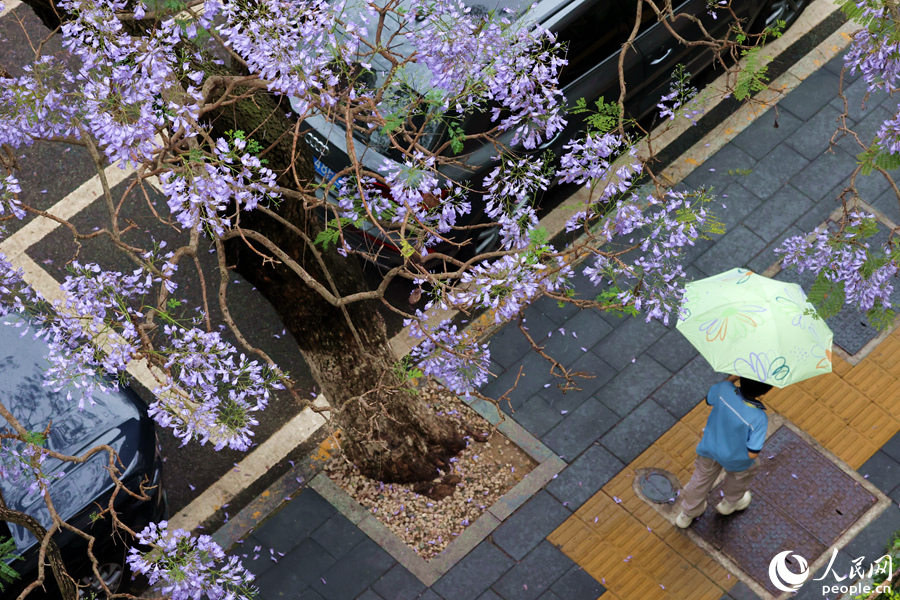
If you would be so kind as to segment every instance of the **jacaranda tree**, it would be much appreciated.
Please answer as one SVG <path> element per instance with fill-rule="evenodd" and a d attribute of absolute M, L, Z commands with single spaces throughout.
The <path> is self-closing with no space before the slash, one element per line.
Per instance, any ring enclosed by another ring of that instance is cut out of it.
<path fill-rule="evenodd" d="M 635 158 L 636 128 L 627 128 L 619 101 L 588 118 L 584 135 L 566 144 L 560 157 L 530 152 L 562 130 L 569 116 L 557 83 L 566 49 L 520 14 L 472 10 L 457 0 L 327 3 L 323 0 L 198 1 L 27 0 L 41 20 L 61 38 L 66 54 L 38 55 L 20 76 L 0 71 L 0 141 L 5 172 L 0 175 L 1 218 L 54 217 L 19 201 L 15 151 L 39 140 L 83 146 L 93 159 L 104 190 L 107 220 L 88 233 L 65 221 L 76 240 L 103 236 L 135 264 L 130 274 L 76 261 L 62 286 L 66 300 L 53 306 L 38 295 L 4 257 L 0 257 L 0 311 L 27 314 L 50 349 L 46 383 L 90 410 L 92 392 L 126 381 L 128 365 L 145 360 L 158 380 L 149 414 L 183 440 L 242 450 L 249 448 L 256 415 L 279 388 L 306 402 L 271 357 L 250 344 L 229 314 L 229 268 L 236 268 L 273 303 L 330 403 L 346 455 L 365 475 L 382 481 L 410 483 L 432 480 L 465 443 L 408 388 L 416 371 L 435 377 L 455 393 L 469 395 L 487 380 L 491 348 L 472 331 L 433 316 L 453 307 L 468 312 L 489 310 L 497 324 L 517 319 L 523 307 L 542 293 L 584 307 L 637 312 L 666 322 L 677 313 L 683 291 L 682 249 L 720 226 L 707 211 L 708 193 L 686 194 L 660 188 L 637 194 L 631 183 L 651 170 Z M 132 549 L 128 564 L 173 598 L 235 598 L 252 596 L 252 576 L 209 539 L 159 524 L 130 534 L 151 550 Z M 883 300 L 894 257 L 874 268 L 841 245 L 854 245 L 851 223 L 841 237 L 789 242 L 791 261 L 831 272 L 850 302 L 873 295 Z M 0 413 L 11 426 L 0 438 L 0 476 L 25 481 L 54 511 L 43 460 L 84 461 L 52 452 L 16 421 L 0 397 Z M 553 248 L 538 223 L 535 200 L 553 179 L 588 186 L 591 195 L 566 226 L 585 235 L 568 248 Z M 893 86 L 897 42 L 872 28 L 895 22 L 889 7 L 860 5 L 872 33 L 855 38 L 849 66 L 863 69 L 874 86 Z M 403 315 L 419 344 L 405 361 L 391 354 L 379 308 L 389 282 L 410 279 L 427 301 L 422 309 Z M 317 184 L 301 125 L 314 116 L 345 128 L 350 166 Z M 136 239 L 120 214 L 153 185 L 167 198 L 168 212 L 156 215 L 179 236 L 176 244 Z M 347 228 L 365 226 L 392 242 L 404 257 L 374 290 L 365 286 L 359 261 L 375 251 L 347 243 Z M 66 599 L 76 594 L 51 538 L 63 522 L 42 523 L 0 505 L 0 519 L 17 521 L 42 540 L 42 553 Z M 494 148 L 496 166 L 482 181 L 455 180 L 444 166 L 465 167 L 466 154 L 483 145 Z M 499 247 L 475 256 L 445 250 L 463 244 L 471 227 L 499 228 Z M 684 40 L 709 47 L 720 61 L 747 51 L 758 39 L 738 28 L 730 40 Z M 368 165 L 353 132 L 379 136 L 398 159 Z M 172 301 L 181 283 L 200 280 L 199 317 L 188 320 Z M 667 119 L 683 114 L 690 92 L 682 76 L 658 108 Z M 109 163 L 134 170 L 126 193 L 115 197 L 103 173 Z M 596 298 L 573 298 L 569 281 L 577 267 L 602 289 Z M 638 4 L 662 21 L 696 16 L 674 15 L 670 1 Z M 197 257 L 211 249 L 217 258 L 219 282 L 207 282 Z M 460 127 L 468 115 L 482 115 L 486 127 L 474 133 Z M 473 226 L 460 219 L 476 209 L 489 221 Z M 893 153 L 890 121 L 877 142 Z M 111 475 L 119 488 L 112 449 L 94 448 L 110 455 Z M 732 10 L 722 1 L 709 4 L 712 13 Z M 223 323 L 211 320 L 210 303 L 217 304 Z M 42 569 L 25 594 L 50 576 Z M 339 199 L 335 205 L 321 199 L 330 188 Z M 570 385 L 573 376 L 557 363 L 553 365 Z"/>

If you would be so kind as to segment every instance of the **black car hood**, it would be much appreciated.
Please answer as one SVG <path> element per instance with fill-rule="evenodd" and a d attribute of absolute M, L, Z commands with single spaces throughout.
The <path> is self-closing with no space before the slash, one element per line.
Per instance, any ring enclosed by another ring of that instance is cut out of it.
<path fill-rule="evenodd" d="M 147 429 L 141 426 L 142 412 L 138 399 L 125 392 L 95 393 L 95 405 L 85 404 L 84 410 L 78 410 L 78 397 L 73 390 L 73 400 L 67 400 L 67 389 L 56 392 L 43 385 L 43 374 L 49 365 L 45 357 L 48 349 L 43 341 L 34 339 L 31 332 L 21 335 L 26 327 L 17 328 L 7 323 L 23 323 L 18 317 L 0 318 L 0 399 L 22 425 L 32 431 L 43 431 L 52 422 L 47 446 L 53 451 L 70 455 L 80 455 L 97 444 L 107 444 L 118 453 L 120 477 L 126 477 L 135 467 L 140 458 L 138 450 Z M 47 459 L 42 467 L 45 474 L 64 472 L 65 476 L 52 480 L 50 494 L 55 508 L 63 519 L 67 520 L 87 507 L 112 487 L 107 468 L 109 453 L 101 452 L 82 464 L 62 463 L 55 459 Z M 52 522 L 40 493 L 27 494 L 27 484 L 0 478 L 0 488 L 9 507 L 36 516 L 46 527 Z M 19 551 L 29 546 L 36 540 L 22 528 L 9 524 Z M 0 428 L 9 428 L 4 418 L 0 417 Z"/>

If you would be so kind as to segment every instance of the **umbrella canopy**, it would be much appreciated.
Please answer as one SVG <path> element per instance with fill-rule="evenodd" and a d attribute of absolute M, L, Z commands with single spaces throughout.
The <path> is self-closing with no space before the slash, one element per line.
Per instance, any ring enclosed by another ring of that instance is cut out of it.
<path fill-rule="evenodd" d="M 799 285 L 770 279 L 744 269 L 736 268 L 709 278 L 688 283 L 677 328 L 709 362 L 715 370 L 757 380 L 780 388 L 832 370 L 831 353 L 833 334 L 823 319 L 819 318 Z"/>

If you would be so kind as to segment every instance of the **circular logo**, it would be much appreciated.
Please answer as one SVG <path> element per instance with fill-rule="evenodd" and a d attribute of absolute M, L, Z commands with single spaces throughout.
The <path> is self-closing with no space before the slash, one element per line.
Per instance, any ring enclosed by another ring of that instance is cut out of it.
<path fill-rule="evenodd" d="M 793 557 L 799 563 L 800 573 L 795 573 L 789 570 L 787 563 L 788 556 L 793 551 L 789 550 L 778 554 L 770 561 L 769 570 L 769 576 L 772 583 L 777 589 L 787 592 L 794 592 L 798 590 L 810 575 L 806 559 L 794 553 Z"/>
<path fill-rule="evenodd" d="M 311 131 L 304 134 L 304 139 L 312 151 L 322 157 L 328 155 L 330 151 L 327 142 Z"/>

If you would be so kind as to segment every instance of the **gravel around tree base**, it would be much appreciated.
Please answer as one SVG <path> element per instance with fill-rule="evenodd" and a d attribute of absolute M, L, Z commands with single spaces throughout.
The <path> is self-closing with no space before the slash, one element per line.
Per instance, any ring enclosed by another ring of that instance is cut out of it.
<path fill-rule="evenodd" d="M 462 480 L 453 494 L 439 501 L 434 501 L 424 495 L 415 493 L 407 484 L 384 484 L 361 476 L 355 467 L 338 454 L 325 466 L 325 471 L 339 486 L 426 560 L 436 557 L 469 525 L 473 523 L 495 502 L 536 466 L 535 461 L 496 430 L 485 443 L 480 443 L 463 433 L 468 445 L 459 456 L 452 460 L 452 468 L 435 479 L 433 483 L 438 484 L 445 475 L 458 475 Z M 470 429 L 477 432 L 487 432 L 491 430 L 490 424 L 451 392 L 433 382 L 427 382 L 419 389 L 424 399 L 437 414 L 468 424 Z M 460 424 L 460 432 L 466 431 Z"/>

